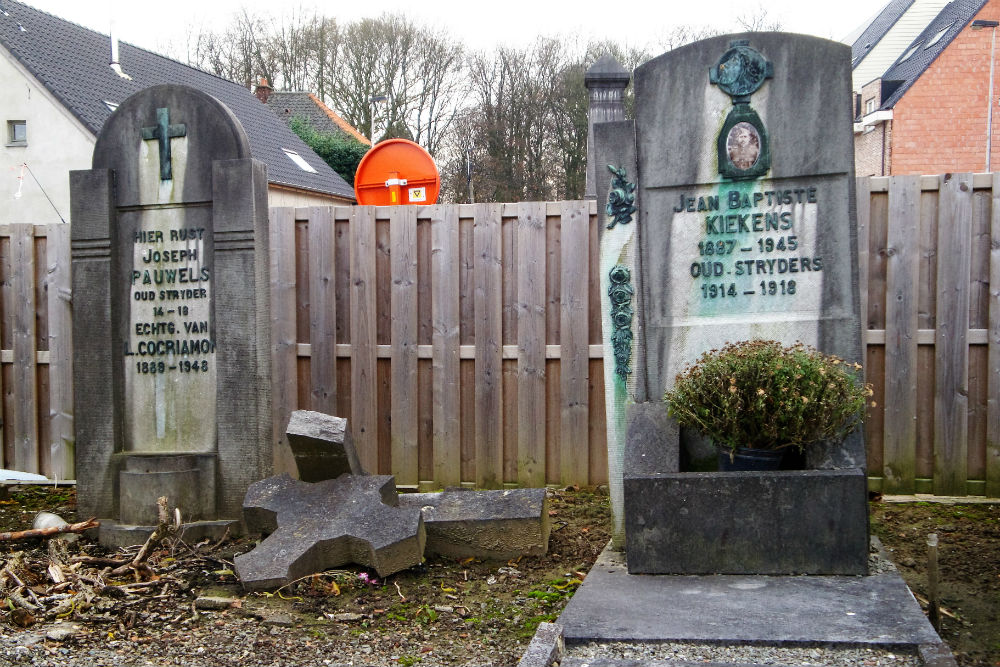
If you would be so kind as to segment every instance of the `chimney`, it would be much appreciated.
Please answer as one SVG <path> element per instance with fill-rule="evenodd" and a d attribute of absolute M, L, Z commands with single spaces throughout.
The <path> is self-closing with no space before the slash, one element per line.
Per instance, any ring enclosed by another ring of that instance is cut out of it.
<path fill-rule="evenodd" d="M 273 88 L 268 84 L 268 80 L 262 77 L 259 84 L 255 87 L 255 95 L 261 102 L 266 104 L 273 90 Z"/>
<path fill-rule="evenodd" d="M 110 68 L 120 77 L 131 81 L 131 77 L 123 71 L 119 62 L 119 47 L 118 40 L 114 25 L 114 21 L 112 20 L 110 28 Z"/>

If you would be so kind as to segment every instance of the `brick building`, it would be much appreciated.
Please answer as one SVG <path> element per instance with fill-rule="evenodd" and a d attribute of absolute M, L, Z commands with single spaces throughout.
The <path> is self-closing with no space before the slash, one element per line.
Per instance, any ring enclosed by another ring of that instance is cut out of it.
<path fill-rule="evenodd" d="M 943 7 L 882 75 L 863 84 L 855 93 L 855 141 L 856 173 L 860 176 L 986 171 L 1000 164 L 1000 137 L 992 139 L 1000 130 L 1000 113 L 993 112 L 989 128 L 987 121 L 990 104 L 996 110 L 1000 84 L 998 71 L 991 76 L 991 57 L 995 63 L 997 55 L 994 40 L 1000 13 L 1000 0 L 955 0 Z"/>

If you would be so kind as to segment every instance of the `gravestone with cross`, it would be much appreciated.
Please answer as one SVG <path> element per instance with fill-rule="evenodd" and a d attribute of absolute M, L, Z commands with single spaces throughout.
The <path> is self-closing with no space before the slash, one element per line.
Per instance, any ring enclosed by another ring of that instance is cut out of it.
<path fill-rule="evenodd" d="M 810 450 L 798 469 L 754 474 L 718 472 L 700 467 L 703 448 L 694 434 L 667 428 L 663 395 L 680 372 L 706 351 L 753 338 L 774 339 L 788 345 L 801 341 L 855 363 L 861 357 L 854 190 L 849 48 L 823 39 L 778 33 L 750 33 L 702 40 L 667 53 L 639 67 L 634 74 L 635 120 L 596 123 L 594 133 L 598 201 L 602 217 L 601 261 L 611 485 L 618 532 L 623 529 L 629 569 L 636 573 L 751 573 L 862 574 L 867 571 L 867 517 L 864 443 L 860 433 Z"/>
<path fill-rule="evenodd" d="M 181 86 L 167 85 L 145 89 L 123 102 L 105 124 L 94 149 L 93 170 L 71 172 L 74 317 L 74 403 L 77 444 L 78 500 L 81 513 L 102 517 L 101 540 L 107 544 L 136 543 L 156 521 L 156 498 L 164 494 L 190 524 L 188 536 L 218 529 L 240 517 L 241 501 L 249 485 L 270 473 L 272 428 L 270 419 L 267 185 L 264 165 L 252 159 L 244 130 L 229 109 L 206 93 Z"/>

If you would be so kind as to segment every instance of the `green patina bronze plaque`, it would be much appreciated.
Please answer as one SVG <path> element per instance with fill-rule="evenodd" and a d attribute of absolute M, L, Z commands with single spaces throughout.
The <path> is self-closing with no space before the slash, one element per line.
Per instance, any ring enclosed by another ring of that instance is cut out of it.
<path fill-rule="evenodd" d="M 611 304 L 611 321 L 614 327 L 611 337 L 611 342 L 615 360 L 615 373 L 623 383 L 632 372 L 629 365 L 631 356 L 631 347 L 633 338 L 632 325 L 634 311 L 631 305 L 635 290 L 631 284 L 631 273 L 627 266 L 617 264 L 609 273 L 610 285 L 608 291 Z"/>
<path fill-rule="evenodd" d="M 710 81 L 732 97 L 734 104 L 749 101 L 749 96 L 763 85 L 765 79 L 773 77 L 773 66 L 761 53 L 750 47 L 748 40 L 737 40 L 730 43 L 730 47 L 710 71 Z"/>
<path fill-rule="evenodd" d="M 606 209 L 608 216 L 613 220 L 607 225 L 607 229 L 612 229 L 618 224 L 629 224 L 632 220 L 632 214 L 637 210 L 634 205 L 636 184 L 627 181 L 625 167 L 618 168 L 612 165 L 607 166 L 613 176 Z"/>
<path fill-rule="evenodd" d="M 709 75 L 710 82 L 716 85 L 732 98 L 734 106 L 727 117 L 717 139 L 717 153 L 719 173 L 724 177 L 734 180 L 749 180 L 765 174 L 770 168 L 770 154 L 768 134 L 762 120 L 750 104 L 750 96 L 763 85 L 766 79 L 773 77 L 773 66 L 761 53 L 750 47 L 747 40 L 737 40 L 730 43 L 730 47 L 710 70 Z"/>

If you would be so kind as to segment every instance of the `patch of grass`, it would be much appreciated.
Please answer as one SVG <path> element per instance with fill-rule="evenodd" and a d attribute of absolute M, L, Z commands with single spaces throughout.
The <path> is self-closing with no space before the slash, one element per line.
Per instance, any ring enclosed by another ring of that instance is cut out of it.
<path fill-rule="evenodd" d="M 524 639 L 529 639 L 534 636 L 540 622 L 553 622 L 559 617 L 558 613 L 552 613 L 537 615 L 529 618 L 524 621 L 521 628 L 517 632 L 517 637 Z"/>
<path fill-rule="evenodd" d="M 422 657 L 407 654 L 401 655 L 398 659 L 398 663 L 404 667 L 412 667 L 417 663 L 422 661 Z"/>
<path fill-rule="evenodd" d="M 438 612 L 425 603 L 416 611 L 415 618 L 423 624 L 428 625 L 434 622 L 438 619 Z"/>

